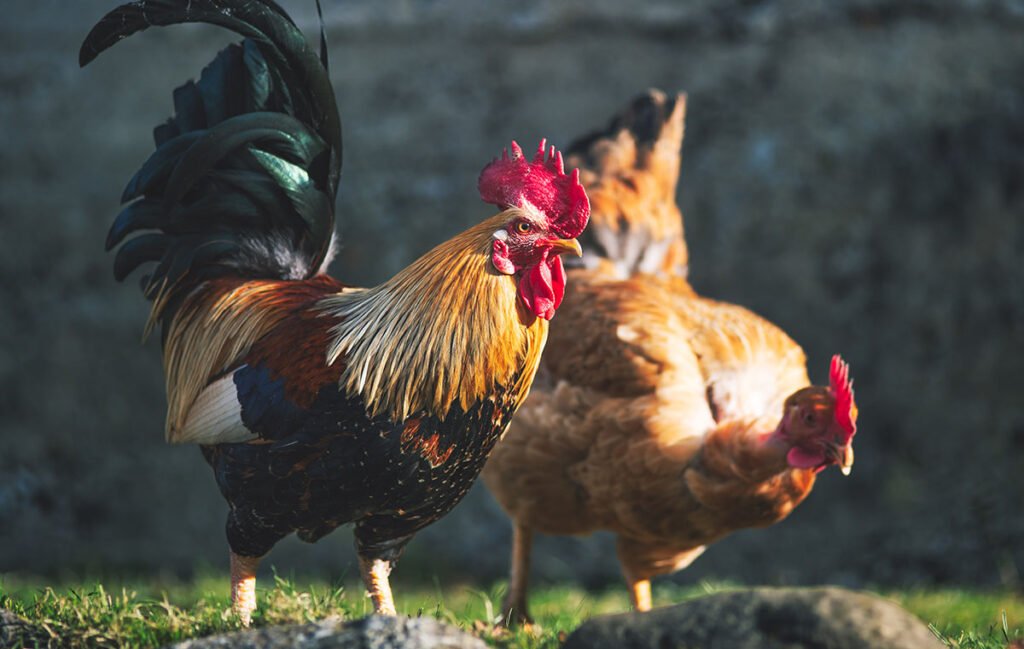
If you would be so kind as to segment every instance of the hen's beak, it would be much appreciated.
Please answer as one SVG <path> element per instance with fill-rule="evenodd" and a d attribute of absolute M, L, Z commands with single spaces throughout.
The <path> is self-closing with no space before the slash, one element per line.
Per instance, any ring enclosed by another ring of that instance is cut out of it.
<path fill-rule="evenodd" d="M 578 257 L 582 256 L 582 249 L 579 243 L 576 239 L 556 239 L 549 241 L 549 243 L 554 254 L 571 253 Z"/>
<path fill-rule="evenodd" d="M 844 476 L 848 476 L 851 474 L 854 461 L 854 453 L 851 445 L 828 444 L 826 448 L 826 456 L 830 459 L 835 462 Z"/>

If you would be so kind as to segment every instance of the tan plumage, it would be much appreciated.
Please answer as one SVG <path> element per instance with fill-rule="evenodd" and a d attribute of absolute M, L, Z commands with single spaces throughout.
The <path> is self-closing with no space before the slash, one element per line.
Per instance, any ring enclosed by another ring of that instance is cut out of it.
<path fill-rule="evenodd" d="M 635 571 L 649 577 L 671 570 L 667 559 L 710 542 L 732 530 L 733 507 L 705 509 L 702 497 L 715 492 L 715 478 L 744 475 L 756 480 L 761 458 L 742 459 L 747 443 L 758 441 L 746 433 L 770 433 L 778 424 L 786 397 L 809 384 L 802 351 L 788 336 L 758 316 L 739 307 L 678 293 L 670 282 L 649 277 L 619 281 L 577 271 L 550 334 L 550 345 L 533 391 L 484 469 L 484 480 L 516 524 L 545 533 L 584 534 L 603 529 L 619 533 L 626 545 L 644 549 L 625 558 Z M 693 460 L 709 443 L 709 436 L 716 439 L 713 471 L 694 470 Z M 780 477 L 777 482 L 813 483 L 813 473 L 799 470 L 798 477 Z M 753 483 L 745 497 L 756 501 L 768 486 Z M 806 493 L 800 493 L 777 505 L 786 514 Z M 782 516 L 770 513 L 752 524 L 769 524 Z M 734 499 L 741 495 L 735 489 L 726 497 Z M 733 465 L 721 465 L 723 454 Z"/>
<path fill-rule="evenodd" d="M 803 350 L 780 329 L 745 308 L 697 296 L 662 248 L 646 258 L 665 261 L 649 274 L 636 272 L 638 255 L 622 259 L 607 245 L 590 269 L 572 271 L 564 303 L 551 326 L 549 345 L 532 392 L 484 469 L 483 479 L 515 523 L 513 561 L 507 610 L 512 619 L 526 619 L 526 578 L 532 533 L 583 534 L 606 529 L 618 535 L 618 556 L 637 609 L 651 608 L 649 578 L 686 567 L 709 544 L 739 528 L 769 525 L 783 518 L 807 496 L 815 480 L 815 470 L 789 468 L 786 446 L 776 438 L 784 414 L 807 399 L 830 403 L 818 387 L 793 395 L 809 385 Z M 630 240 L 632 229 L 664 233 L 685 254 L 681 225 L 675 230 L 661 227 L 666 214 L 676 214 L 674 191 L 676 175 L 665 176 L 667 161 L 651 173 L 649 164 L 609 165 L 583 174 L 594 208 L 591 229 L 620 224 L 619 240 Z M 648 119 L 638 127 L 631 116 L 653 111 L 665 120 L 646 154 L 619 159 L 642 161 L 675 149 L 677 175 L 682 110 L 664 110 L 665 96 L 654 91 L 634 101 L 603 138 L 585 140 L 588 147 L 609 158 L 615 150 L 641 150 L 642 132 L 653 132 Z M 628 176 L 639 203 L 627 204 L 628 191 L 614 190 L 614 200 L 599 199 Z M 647 206 L 659 200 L 663 205 L 650 211 Z M 591 153 L 578 159 L 603 159 Z"/>

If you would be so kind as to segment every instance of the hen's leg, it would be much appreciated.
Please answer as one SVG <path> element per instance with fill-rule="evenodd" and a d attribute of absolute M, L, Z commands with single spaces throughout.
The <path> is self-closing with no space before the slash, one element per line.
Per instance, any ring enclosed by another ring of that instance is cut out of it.
<path fill-rule="evenodd" d="M 241 620 L 242 624 L 247 627 L 251 624 L 252 613 L 256 608 L 256 596 L 255 592 L 256 574 L 258 566 L 262 557 L 247 557 L 231 552 L 230 557 L 231 585 L 231 593 L 232 607 Z"/>
<path fill-rule="evenodd" d="M 623 565 L 623 573 L 634 609 L 640 612 L 645 612 L 651 610 L 652 606 L 651 583 L 649 578 L 639 578 L 631 574 L 627 568 Z"/>
<path fill-rule="evenodd" d="M 659 545 L 646 545 L 620 536 L 617 541 L 617 552 L 625 580 L 629 589 L 632 603 L 636 611 L 649 611 L 652 606 L 651 584 L 650 579 L 654 576 L 666 574 L 685 568 L 704 551 L 704 545 L 681 551 Z"/>
<path fill-rule="evenodd" d="M 527 601 L 528 578 L 529 572 L 533 533 L 531 529 L 515 523 L 513 533 L 511 564 L 509 582 L 509 590 L 503 605 L 503 623 L 513 626 L 523 624 L 533 624 L 528 612 Z"/>
<path fill-rule="evenodd" d="M 652 569 L 650 554 L 652 549 L 643 544 L 624 537 L 618 536 L 616 546 L 618 558 L 634 609 L 642 612 L 651 610 L 652 602 L 650 578 L 655 573 Z"/>

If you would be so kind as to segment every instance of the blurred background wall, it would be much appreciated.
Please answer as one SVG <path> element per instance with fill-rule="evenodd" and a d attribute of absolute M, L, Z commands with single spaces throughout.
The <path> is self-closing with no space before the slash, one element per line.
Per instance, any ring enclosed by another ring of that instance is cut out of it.
<path fill-rule="evenodd" d="M 345 165 L 339 208 L 343 247 L 332 272 L 350 283 L 378 283 L 439 241 L 491 213 L 475 194 L 476 173 L 512 138 L 529 143 L 545 135 L 558 145 L 599 125 L 635 94 L 650 86 L 690 93 L 680 197 L 686 218 L 693 283 L 702 293 L 747 305 L 785 328 L 808 351 L 812 378 L 823 381 L 829 355 L 839 350 L 852 362 L 861 412 L 855 471 L 849 480 L 830 470 L 805 504 L 778 527 L 738 534 L 713 548 L 677 579 L 730 578 L 748 582 L 875 584 L 918 582 L 1017 583 L 1024 559 L 1024 3 L 1019 0 L 720 0 L 617 2 L 613 0 L 430 0 L 325 1 L 334 80 L 346 128 Z M 225 563 L 224 505 L 197 449 L 163 445 L 164 398 L 157 341 L 139 345 L 147 308 L 133 281 L 115 285 L 102 243 L 122 186 L 151 150 L 150 128 L 170 114 L 171 89 L 196 73 L 232 37 L 211 27 L 160 28 L 128 40 L 82 72 L 76 64 L 79 41 L 114 0 L 6 0 L 0 36 L 0 571 L 52 574 L 180 573 Z M 452 570 L 483 583 L 505 572 L 510 527 L 480 485 L 455 512 L 414 540 L 398 578 Z M 535 553 L 538 576 L 597 584 L 617 578 L 611 543 L 598 539 L 544 539 Z M 343 531 L 312 547 L 289 539 L 272 556 L 279 571 L 353 577 L 350 536 Z M 310 35 L 317 26 L 311 0 L 283 0 Z"/>

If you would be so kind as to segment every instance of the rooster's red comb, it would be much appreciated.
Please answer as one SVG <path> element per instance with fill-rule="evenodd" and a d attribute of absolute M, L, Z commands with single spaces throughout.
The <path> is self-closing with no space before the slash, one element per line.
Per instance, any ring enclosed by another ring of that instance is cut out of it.
<path fill-rule="evenodd" d="M 854 397 L 853 382 L 849 375 L 849 365 L 837 354 L 832 357 L 829 374 L 830 388 L 835 400 L 834 418 L 846 434 L 845 442 L 849 442 L 856 432 L 856 423 L 858 412 Z"/>
<path fill-rule="evenodd" d="M 585 190 L 579 181 L 579 172 L 576 168 L 570 176 L 565 174 L 562 155 L 553 145 L 546 152 L 546 140 L 541 139 L 535 158 L 530 163 L 526 160 L 520 147 L 514 140 L 511 144 L 511 155 L 507 148 L 500 159 L 495 159 L 482 170 L 478 182 L 479 193 L 484 201 L 503 208 L 532 206 L 547 217 L 550 229 L 560 236 L 566 238 L 575 238 L 581 234 L 588 222 L 590 211 L 589 200 Z"/>

